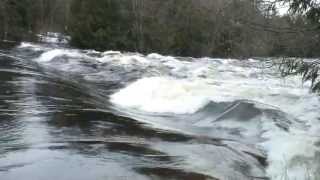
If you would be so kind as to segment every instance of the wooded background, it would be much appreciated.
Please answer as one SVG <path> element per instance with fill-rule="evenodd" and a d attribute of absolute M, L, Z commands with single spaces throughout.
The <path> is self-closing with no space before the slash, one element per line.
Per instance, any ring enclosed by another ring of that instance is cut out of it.
<path fill-rule="evenodd" d="M 50 31 L 61 32 L 71 36 L 71 46 L 101 50 L 113 50 L 136 51 L 143 53 L 154 52 L 182 56 L 189 56 L 234 57 L 241 58 L 257 56 L 283 56 L 306 57 L 319 57 L 320 53 L 319 21 L 311 19 L 309 14 L 292 12 L 281 16 L 270 2 L 263 0 L 0 0 L 0 39 L 5 39 L 19 41 L 32 39 L 33 35 Z M 291 4 L 291 0 L 284 0 Z"/>

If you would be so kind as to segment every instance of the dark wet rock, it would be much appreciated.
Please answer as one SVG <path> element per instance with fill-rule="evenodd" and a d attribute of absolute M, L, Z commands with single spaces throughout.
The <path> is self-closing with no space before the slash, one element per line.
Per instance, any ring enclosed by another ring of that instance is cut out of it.
<path fill-rule="evenodd" d="M 145 174 L 149 176 L 154 180 L 159 180 L 163 179 L 170 180 L 182 180 L 180 179 L 187 180 L 218 180 L 217 178 L 211 177 L 207 175 L 191 172 L 186 172 L 182 170 L 178 169 L 173 169 L 169 168 L 159 167 L 151 168 L 145 167 L 143 168 L 138 168 L 137 171 L 143 174 Z"/>

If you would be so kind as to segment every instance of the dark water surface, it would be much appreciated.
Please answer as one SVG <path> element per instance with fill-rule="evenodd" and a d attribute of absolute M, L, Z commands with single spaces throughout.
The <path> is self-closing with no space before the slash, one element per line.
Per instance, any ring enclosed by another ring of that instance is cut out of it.
<path fill-rule="evenodd" d="M 0 180 L 19 179 L 39 180 L 52 179 L 67 180 L 76 179 L 80 180 L 97 179 L 195 179 L 207 179 L 209 176 L 176 168 L 170 168 L 170 164 L 179 163 L 179 157 L 173 157 L 151 148 L 148 143 L 152 142 L 185 143 L 189 144 L 192 138 L 181 135 L 150 128 L 139 122 L 129 118 L 118 116 L 108 111 L 107 102 L 108 104 L 108 92 L 102 95 L 84 86 L 75 79 L 70 80 L 67 74 L 58 74 L 54 71 L 50 72 L 33 62 L 28 60 L 33 57 L 31 52 L 24 52 L 29 56 L 20 58 L 0 56 L 0 118 Z M 91 88 L 103 86 L 99 84 L 91 84 Z M 108 85 L 104 84 L 102 89 L 108 91 Z M 6 50 L 2 53 L 8 54 L 12 53 Z"/>

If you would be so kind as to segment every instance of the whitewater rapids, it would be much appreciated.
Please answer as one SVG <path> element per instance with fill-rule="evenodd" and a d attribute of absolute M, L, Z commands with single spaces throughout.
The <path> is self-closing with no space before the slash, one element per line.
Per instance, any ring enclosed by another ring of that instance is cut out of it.
<path fill-rule="evenodd" d="M 318 96 L 309 92 L 309 83 L 302 84 L 300 76 L 282 78 L 275 67 L 269 67 L 266 61 L 254 59 L 241 60 L 233 59 L 195 58 L 165 56 L 157 54 L 144 55 L 136 53 L 127 53 L 115 51 L 99 52 L 91 50 L 81 50 L 27 43 L 23 43 L 13 50 L 13 54 L 28 56 L 30 61 L 40 66 L 44 72 L 49 71 L 64 81 L 69 81 L 88 92 L 92 98 L 89 102 L 101 110 L 106 109 L 117 116 L 130 118 L 141 123 L 150 128 L 188 137 L 191 141 L 172 141 L 143 139 L 143 143 L 153 150 L 178 159 L 169 164 L 156 164 L 164 168 L 173 168 L 204 175 L 207 179 L 262 179 L 281 180 L 285 179 L 314 180 L 320 177 L 319 160 L 320 139 L 318 135 L 320 128 L 320 102 Z M 128 169 L 136 169 L 139 163 L 135 164 L 138 160 L 131 157 Z"/>

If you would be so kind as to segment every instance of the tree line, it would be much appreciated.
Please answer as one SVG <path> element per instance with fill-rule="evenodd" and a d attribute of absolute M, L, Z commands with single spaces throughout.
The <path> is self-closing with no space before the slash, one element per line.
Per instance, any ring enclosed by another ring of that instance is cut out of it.
<path fill-rule="evenodd" d="M 66 32 L 67 21 L 70 2 L 70 0 L 0 0 L 0 39 L 13 40 L 11 41 L 28 40 L 32 40 L 37 33 L 41 33 L 49 31 Z"/>
<path fill-rule="evenodd" d="M 314 59 L 294 58 L 282 58 L 284 59 L 280 62 L 279 69 L 283 76 L 296 75 L 302 75 L 302 81 L 311 81 L 311 91 L 314 92 L 320 93 L 320 61 L 318 58 Z M 319 31 L 320 17 L 320 2 L 317 0 L 277 0 L 277 2 L 284 2 L 289 4 L 290 10 L 293 14 L 304 14 L 305 17 L 314 24 L 317 30 Z"/>
<path fill-rule="evenodd" d="M 50 31 L 62 32 L 71 36 L 71 45 L 76 47 L 103 50 L 112 50 L 135 51 L 146 53 L 154 52 L 182 56 L 236 57 L 241 58 L 256 56 L 283 56 L 306 57 L 318 57 L 320 53 L 319 27 L 315 17 L 317 11 L 306 13 L 293 13 L 305 6 L 295 3 L 300 0 L 282 0 L 290 4 L 294 12 L 281 16 L 274 7 L 264 0 L 183 0 L 179 1 L 174 0 L 42 0 L 0 0 L 0 38 L 4 39 L 23 40 L 35 34 Z"/>

